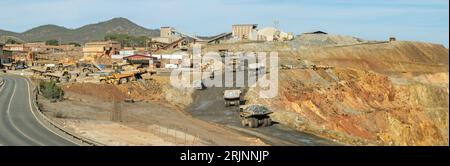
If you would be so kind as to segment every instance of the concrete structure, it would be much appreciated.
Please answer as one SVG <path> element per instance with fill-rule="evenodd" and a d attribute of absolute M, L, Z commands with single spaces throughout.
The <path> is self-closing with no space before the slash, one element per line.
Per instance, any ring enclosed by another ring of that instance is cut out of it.
<path fill-rule="evenodd" d="M 71 44 L 65 44 L 61 45 L 58 47 L 64 51 L 72 51 L 79 50 L 80 47 L 76 47 L 75 45 Z"/>
<path fill-rule="evenodd" d="M 161 27 L 160 32 L 160 37 L 165 38 L 172 38 L 175 34 L 175 29 L 172 27 Z"/>
<path fill-rule="evenodd" d="M 83 51 L 84 59 L 88 59 L 93 60 L 92 58 L 94 58 L 94 59 L 102 56 L 106 56 L 110 57 L 113 55 L 119 54 L 121 49 L 121 45 L 119 42 L 115 41 L 104 41 L 102 42 L 94 42 L 86 43 L 84 47 L 83 46 Z"/>
<path fill-rule="evenodd" d="M 166 43 L 167 44 L 171 43 L 181 38 L 180 36 L 176 35 L 176 31 L 175 28 L 171 27 L 161 27 L 160 30 L 160 37 L 152 38 L 152 42 Z"/>
<path fill-rule="evenodd" d="M 273 27 L 266 27 L 268 28 L 264 28 L 258 31 L 258 35 L 260 40 L 269 41 L 279 40 L 278 39 L 278 38 L 280 35 L 280 31 L 277 29 Z"/>
<path fill-rule="evenodd" d="M 198 36 L 196 37 L 202 40 L 200 41 L 195 41 L 195 43 L 206 44 L 218 44 L 223 43 L 232 38 L 232 34 L 231 32 L 229 33 L 224 33 L 214 36 L 208 37 L 204 37 Z"/>
<path fill-rule="evenodd" d="M 137 54 L 138 51 L 136 50 L 127 50 L 123 49 L 125 50 L 121 50 L 119 55 L 128 56 Z"/>
<path fill-rule="evenodd" d="M 117 55 L 113 55 L 112 54 L 111 59 L 122 59 L 126 56 L 125 55 L 115 54 Z"/>
<path fill-rule="evenodd" d="M 46 45 L 46 43 L 44 42 L 35 42 L 35 43 L 15 44 L 6 44 L 4 48 L 6 50 L 17 52 L 30 52 L 28 51 L 37 52 L 57 52 L 68 51 L 72 51 L 76 50 L 76 49 L 75 45 L 64 45 L 56 46 Z"/>
<path fill-rule="evenodd" d="M 389 40 L 389 42 L 393 42 L 397 40 L 396 37 L 390 37 Z"/>
<path fill-rule="evenodd" d="M 31 50 L 29 49 L 31 48 L 27 47 L 23 44 L 6 44 L 3 49 L 6 50 L 18 52 L 23 52 Z"/>
<path fill-rule="evenodd" d="M 13 58 L 12 51 L 4 50 L 3 49 L 5 45 L 6 44 L 0 43 L 0 64 L 11 63 Z"/>
<path fill-rule="evenodd" d="M 146 47 L 125 47 L 121 50 L 134 50 L 144 52 L 146 51 Z"/>
<path fill-rule="evenodd" d="M 58 46 L 46 45 L 46 43 L 44 42 L 37 42 L 35 43 L 29 43 L 23 44 L 26 46 L 24 47 L 30 48 L 30 51 L 37 52 L 58 52 L 69 51 L 73 51 L 76 49 L 75 45 L 67 44 L 60 45 Z"/>
<path fill-rule="evenodd" d="M 45 49 L 46 43 L 44 42 L 37 42 L 33 43 L 28 43 L 24 44 L 24 46 L 30 48 L 30 51 L 40 52 L 46 49 L 46 47 Z"/>
<path fill-rule="evenodd" d="M 237 39 L 240 40 L 257 40 L 257 34 L 256 36 L 257 28 L 258 24 L 239 24 L 237 25 L 233 25 L 232 28 L 232 36 Z"/>

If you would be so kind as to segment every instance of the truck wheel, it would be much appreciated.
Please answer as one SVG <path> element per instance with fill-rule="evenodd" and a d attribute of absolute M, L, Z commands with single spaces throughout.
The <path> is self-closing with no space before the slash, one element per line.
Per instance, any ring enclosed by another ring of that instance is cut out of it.
<path fill-rule="evenodd" d="M 258 127 L 258 120 L 254 118 L 247 119 L 249 120 L 249 127 L 254 128 Z"/>
<path fill-rule="evenodd" d="M 99 81 L 103 84 L 106 84 L 106 80 L 103 79 Z"/>
<path fill-rule="evenodd" d="M 113 84 L 118 85 L 119 85 L 119 81 L 118 80 L 114 80 L 113 83 Z"/>
<path fill-rule="evenodd" d="M 264 122 L 263 125 L 266 126 L 270 126 L 272 122 L 270 118 L 266 118 L 262 121 Z"/>
<path fill-rule="evenodd" d="M 244 127 L 248 126 L 247 125 L 247 120 L 246 119 L 242 119 L 241 121 L 241 125 Z"/>
<path fill-rule="evenodd" d="M 124 78 L 120 79 L 120 84 L 124 84 L 128 82 L 127 78 Z"/>

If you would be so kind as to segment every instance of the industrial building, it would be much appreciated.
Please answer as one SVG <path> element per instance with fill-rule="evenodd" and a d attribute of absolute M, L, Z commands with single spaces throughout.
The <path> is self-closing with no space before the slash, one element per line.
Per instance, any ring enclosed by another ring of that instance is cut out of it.
<path fill-rule="evenodd" d="M 57 46 L 48 45 L 47 46 L 45 42 L 33 42 L 35 43 L 16 44 L 6 44 L 4 47 L 5 51 L 6 50 L 17 52 L 27 52 L 31 51 L 33 52 L 50 53 L 61 52 L 70 51 L 74 51 L 77 49 L 75 45 L 69 45 L 69 44 Z"/>
<path fill-rule="evenodd" d="M 256 24 L 238 24 L 232 26 L 232 34 L 233 38 L 240 40 L 256 40 L 257 36 L 257 29 L 258 25 Z"/>
<path fill-rule="evenodd" d="M 240 41 L 244 40 L 251 41 L 283 41 L 292 40 L 294 37 L 292 33 L 290 33 L 284 32 L 276 28 L 272 27 L 267 27 L 262 29 L 258 29 L 258 25 L 256 24 L 238 24 L 232 26 L 232 36 L 234 40 Z"/>
<path fill-rule="evenodd" d="M 5 50 L 13 51 L 18 52 L 25 52 L 30 51 L 30 48 L 25 46 L 24 44 L 5 44 L 4 49 Z"/>
<path fill-rule="evenodd" d="M 92 42 L 86 43 L 84 47 L 83 48 L 83 55 L 85 59 L 98 58 L 96 57 L 106 56 L 110 57 L 113 55 L 119 54 L 121 49 L 121 45 L 119 42 L 115 41 L 104 41 L 102 42 Z"/>
<path fill-rule="evenodd" d="M 12 51 L 5 50 L 3 49 L 5 45 L 6 44 L 0 43 L 0 65 L 3 64 L 7 63 L 11 63 L 13 58 Z"/>
<path fill-rule="evenodd" d="M 171 27 L 161 27 L 160 30 L 160 37 L 158 37 L 152 38 L 152 41 L 155 42 L 164 43 L 168 44 L 180 39 L 181 37 L 176 35 L 175 30 L 175 28 Z"/>

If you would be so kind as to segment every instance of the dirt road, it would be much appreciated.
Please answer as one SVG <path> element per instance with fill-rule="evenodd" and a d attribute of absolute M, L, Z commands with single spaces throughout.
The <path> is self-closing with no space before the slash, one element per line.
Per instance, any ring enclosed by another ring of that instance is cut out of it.
<path fill-rule="evenodd" d="M 223 96 L 223 91 L 227 89 L 236 89 L 236 88 L 213 87 L 202 90 L 197 90 L 193 95 L 194 102 L 187 109 L 187 111 L 197 118 L 222 125 L 251 137 L 256 137 L 271 145 L 288 145 L 313 146 L 340 145 L 333 141 L 318 137 L 310 134 L 299 132 L 284 125 L 274 122 L 275 124 L 269 127 L 255 128 L 255 129 L 243 127 L 242 128 L 239 116 L 239 107 L 225 107 Z M 245 83 L 245 87 L 239 88 L 245 93 L 247 91 L 248 85 L 247 78 Z M 250 77 L 247 73 L 243 75 L 246 78 Z M 236 82 L 235 78 L 232 82 Z"/>

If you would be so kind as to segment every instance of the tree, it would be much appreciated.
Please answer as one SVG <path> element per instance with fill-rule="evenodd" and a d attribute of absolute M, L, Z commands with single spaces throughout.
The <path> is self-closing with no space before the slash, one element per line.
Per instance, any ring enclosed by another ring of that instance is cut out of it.
<path fill-rule="evenodd" d="M 135 37 L 137 36 L 132 36 L 125 34 L 109 34 L 104 37 L 104 38 L 106 41 L 110 40 L 114 40 L 119 42 L 125 47 L 144 47 L 146 44 L 146 42 L 149 38 L 145 36 Z"/>
<path fill-rule="evenodd" d="M 75 47 L 81 47 L 81 44 L 75 42 L 71 42 L 67 44 L 71 45 L 75 45 Z"/>
<path fill-rule="evenodd" d="M 6 44 L 22 44 L 22 43 L 16 40 L 10 38 L 6 40 Z"/>
<path fill-rule="evenodd" d="M 58 46 L 59 45 L 59 41 L 54 39 L 50 39 L 52 40 L 47 40 L 46 43 L 46 45 Z"/>

